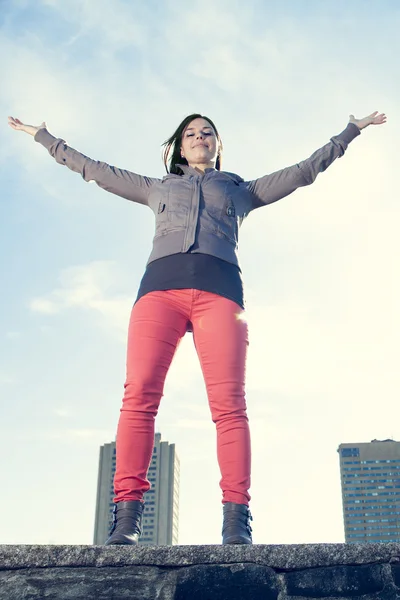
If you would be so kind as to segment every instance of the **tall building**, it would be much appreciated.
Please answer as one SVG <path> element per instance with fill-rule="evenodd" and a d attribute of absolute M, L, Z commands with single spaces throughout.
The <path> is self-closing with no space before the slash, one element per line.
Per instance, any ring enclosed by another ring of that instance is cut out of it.
<path fill-rule="evenodd" d="M 384 441 L 373 440 L 369 443 L 351 443 L 341 444 L 339 448 L 344 526 L 346 543 L 400 542 L 400 442 L 389 439 Z"/>
<path fill-rule="evenodd" d="M 145 508 L 143 516 L 143 529 L 139 544 L 146 545 L 173 545 L 178 543 L 179 503 L 179 459 L 176 453 L 175 445 L 161 440 L 161 434 L 156 433 L 151 462 L 148 475 L 151 486 L 150 490 L 145 494 Z M 113 501 L 114 494 L 113 485 L 116 455 L 115 442 L 110 442 L 100 447 L 94 535 L 94 544 L 102 545 L 108 537 L 112 521 Z"/>

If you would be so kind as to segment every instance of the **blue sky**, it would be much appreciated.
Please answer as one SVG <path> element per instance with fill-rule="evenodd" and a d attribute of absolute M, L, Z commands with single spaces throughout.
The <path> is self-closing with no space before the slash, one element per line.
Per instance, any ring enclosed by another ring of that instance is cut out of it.
<path fill-rule="evenodd" d="M 7 114 L 34 125 L 46 121 L 49 131 L 87 155 L 147 175 L 162 177 L 161 145 L 185 115 L 199 111 L 215 120 L 225 145 L 223 168 L 250 179 L 302 160 L 346 126 L 350 112 L 361 118 L 375 110 L 388 113 L 387 125 L 367 128 L 349 147 L 347 153 L 312 185 L 250 216 L 241 230 L 240 248 L 250 334 L 247 392 L 253 444 L 252 505 L 255 543 L 342 542 L 343 536 L 337 445 L 343 442 L 361 442 L 392 437 L 400 441 L 398 397 L 400 385 L 398 365 L 400 280 L 398 269 L 398 151 L 399 43 L 400 8 L 397 2 L 327 2 L 215 1 L 192 5 L 170 0 L 155 2 L 88 0 L 3 1 L 0 19 L 0 110 L 4 120 L 0 133 L 0 279 L 1 291 L 0 332 L 0 512 L 4 516 L 0 543 L 59 543 L 84 544 L 92 542 L 99 445 L 114 439 L 123 390 L 126 331 L 130 312 L 150 249 L 154 223 L 151 211 L 107 193 L 59 165 L 31 137 L 7 127 Z M 169 374 L 157 424 L 164 439 L 176 444 L 181 462 L 180 544 L 220 543 L 221 512 L 214 432 L 192 338 L 185 337 Z M 208 517 L 199 529 L 193 527 L 193 514 L 203 514 L 206 502 Z"/>

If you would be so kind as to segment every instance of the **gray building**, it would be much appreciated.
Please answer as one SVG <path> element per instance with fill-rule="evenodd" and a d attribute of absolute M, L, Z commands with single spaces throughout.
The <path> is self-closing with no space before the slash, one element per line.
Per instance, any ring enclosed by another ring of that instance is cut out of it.
<path fill-rule="evenodd" d="M 400 442 L 388 439 L 383 441 L 373 440 L 369 443 L 349 443 L 341 444 L 338 449 L 340 464 L 344 526 L 346 543 L 400 542 Z"/>
<path fill-rule="evenodd" d="M 140 541 L 140 545 L 173 545 L 178 543 L 179 505 L 179 482 L 180 476 L 179 459 L 176 453 L 175 445 L 161 440 L 161 433 L 156 433 L 151 462 L 148 475 L 151 486 L 150 490 L 145 494 L 145 508 L 143 518 L 143 531 Z M 94 535 L 94 545 L 102 545 L 108 537 L 112 521 L 113 499 L 114 495 L 113 486 L 116 453 L 114 441 L 100 447 Z"/>

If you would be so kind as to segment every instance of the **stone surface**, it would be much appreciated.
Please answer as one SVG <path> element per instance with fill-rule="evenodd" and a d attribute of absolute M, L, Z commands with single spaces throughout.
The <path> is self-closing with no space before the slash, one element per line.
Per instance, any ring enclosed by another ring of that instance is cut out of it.
<path fill-rule="evenodd" d="M 22 571 L 6 571 L 0 572 L 0 600 L 9 600 L 97 600 L 129 599 L 146 600 L 150 599 L 168 600 L 172 599 L 175 586 L 175 576 L 173 572 L 164 571 L 156 567 L 124 567 L 99 569 L 94 567 L 72 568 L 58 568 L 43 569 L 26 569 Z M 163 595 L 163 589 L 170 594 Z"/>
<path fill-rule="evenodd" d="M 259 565 L 251 564 L 236 563 L 225 565 L 201 565 L 188 567 L 179 571 L 177 579 L 174 600 L 226 600 L 243 600 L 244 596 L 253 600 L 277 600 L 280 588 L 277 576 L 273 570 Z"/>
<path fill-rule="evenodd" d="M 369 565 L 357 566 L 339 565 L 337 566 L 325 567 L 291 572 L 286 574 L 285 578 L 286 582 L 286 591 L 289 596 L 296 596 L 300 597 L 311 596 L 322 598 L 329 598 L 336 596 L 351 598 L 368 594 L 376 594 L 383 591 L 384 587 L 384 583 L 381 570 L 380 565 Z"/>
<path fill-rule="evenodd" d="M 271 545 L 240 545 L 224 546 L 220 545 L 198 546 L 141 546 L 137 547 L 123 546 L 62 546 L 24 545 L 18 546 L 0 545 L 0 569 L 13 568 L 63 566 L 94 566 L 98 567 L 128 565 L 185 566 L 200 564 L 241 563 L 248 562 L 268 566 L 274 569 L 283 570 L 300 569 L 325 566 L 367 564 L 400 561 L 400 544 L 357 544 Z"/>
<path fill-rule="evenodd" d="M 160 546 L 156 547 L 98 546 L 0 546 L 0 600 L 111 600 L 115 599 L 160 600 L 288 600 L 314 600 L 320 598 L 332 600 L 400 600 L 400 544 L 368 544 L 356 545 L 334 544 L 266 546 Z"/>
<path fill-rule="evenodd" d="M 398 587 L 400 588 L 400 566 L 392 565 L 391 570 L 393 578 L 394 584 Z"/>

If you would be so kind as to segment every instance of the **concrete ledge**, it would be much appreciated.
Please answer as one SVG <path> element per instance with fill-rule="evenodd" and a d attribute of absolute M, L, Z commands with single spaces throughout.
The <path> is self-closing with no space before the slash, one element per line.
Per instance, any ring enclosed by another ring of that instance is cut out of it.
<path fill-rule="evenodd" d="M 187 546 L 130 547 L 126 546 L 0 546 L 0 600 L 114 600 L 126 599 L 155 600 L 245 600 L 309 600 L 319 598 L 334 600 L 400 600 L 400 544 L 315 544 L 317 545 Z"/>

